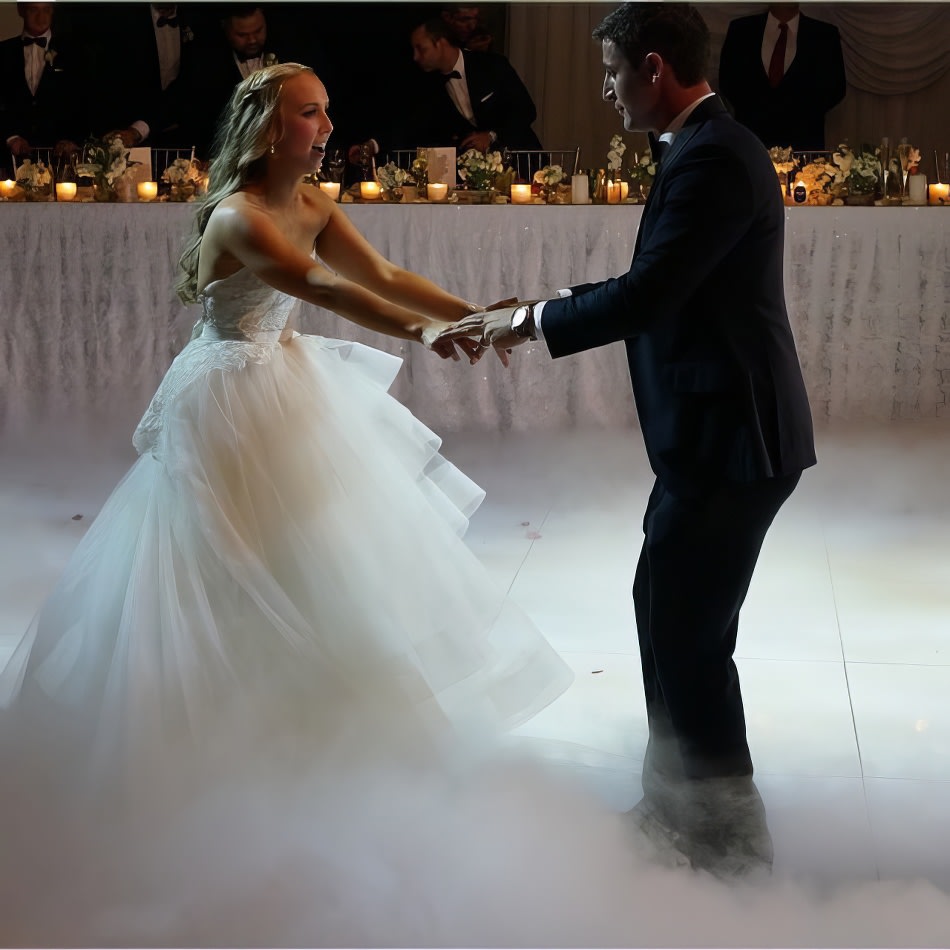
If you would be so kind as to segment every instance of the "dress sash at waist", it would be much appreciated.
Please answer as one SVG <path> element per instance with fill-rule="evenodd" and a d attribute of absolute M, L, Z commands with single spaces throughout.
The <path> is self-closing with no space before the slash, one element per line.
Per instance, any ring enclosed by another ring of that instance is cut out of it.
<path fill-rule="evenodd" d="M 265 330 L 261 329 L 249 331 L 242 331 L 236 328 L 222 328 L 206 322 L 202 325 L 200 338 L 205 340 L 220 341 L 237 341 L 253 343 L 279 343 L 284 330 Z"/>

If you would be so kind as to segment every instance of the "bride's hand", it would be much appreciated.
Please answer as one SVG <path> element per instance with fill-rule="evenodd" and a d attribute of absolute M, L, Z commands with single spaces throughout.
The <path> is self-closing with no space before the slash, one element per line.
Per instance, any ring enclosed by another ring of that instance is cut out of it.
<path fill-rule="evenodd" d="M 486 350 L 477 340 L 464 337 L 454 339 L 440 338 L 440 334 L 456 325 L 449 323 L 427 325 L 422 332 L 421 341 L 426 348 L 431 350 L 444 359 L 460 360 L 459 349 L 469 358 L 471 364 L 476 364 Z"/>

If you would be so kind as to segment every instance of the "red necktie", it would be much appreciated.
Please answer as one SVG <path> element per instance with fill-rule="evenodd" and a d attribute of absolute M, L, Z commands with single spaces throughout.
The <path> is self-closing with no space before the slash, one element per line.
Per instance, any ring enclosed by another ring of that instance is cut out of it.
<path fill-rule="evenodd" d="M 780 32 L 770 60 L 768 75 L 769 85 L 774 88 L 779 85 L 784 75 L 785 69 L 785 57 L 787 45 L 787 41 L 788 27 L 786 23 L 780 23 L 779 28 Z"/>

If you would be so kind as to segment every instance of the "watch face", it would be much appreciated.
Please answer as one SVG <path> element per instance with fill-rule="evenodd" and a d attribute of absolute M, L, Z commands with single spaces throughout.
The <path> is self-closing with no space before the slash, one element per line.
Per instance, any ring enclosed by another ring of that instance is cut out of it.
<path fill-rule="evenodd" d="M 516 309 L 513 315 L 512 322 L 512 329 L 517 329 L 521 328 L 527 319 L 528 311 L 528 307 L 521 306 Z"/>

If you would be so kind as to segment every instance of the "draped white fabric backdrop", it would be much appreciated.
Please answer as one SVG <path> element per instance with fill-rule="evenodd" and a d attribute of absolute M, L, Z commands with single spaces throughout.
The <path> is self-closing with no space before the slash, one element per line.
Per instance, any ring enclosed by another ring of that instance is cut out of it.
<path fill-rule="evenodd" d="M 74 425 L 116 409 L 126 426 L 143 412 L 162 374 L 186 339 L 199 311 L 179 305 L 172 288 L 175 266 L 192 205 L 0 204 L 0 228 L 18 239 L 7 242 L 0 282 L 0 433 L 60 417 Z M 950 208 L 787 208 L 786 296 L 816 420 L 950 418 Z M 419 205 L 345 205 L 356 225 L 383 254 L 430 277 L 464 297 L 486 304 L 505 296 L 542 297 L 567 284 L 618 275 L 628 268 L 641 211 L 639 206 L 524 207 Z M 300 314 L 302 331 L 362 341 L 406 358 L 393 393 L 437 432 L 468 428 L 490 431 L 635 424 L 624 346 L 617 344 L 553 362 L 541 346 L 527 344 L 516 351 L 510 371 L 488 357 L 476 367 L 444 362 L 417 345 L 367 332 L 332 314 L 307 305 Z"/>
<path fill-rule="evenodd" d="M 846 97 L 828 116 L 825 127 L 829 147 L 846 140 L 852 144 L 877 143 L 886 135 L 894 144 L 902 137 L 921 149 L 924 158 L 923 171 L 934 180 L 933 150 L 943 156 L 950 148 L 950 8 L 947 3 L 802 3 L 802 13 L 836 24 L 841 34 L 848 84 Z M 603 75 L 600 46 L 591 39 L 592 29 L 616 4 L 522 3 L 509 6 L 509 56 L 534 96 L 540 117 L 535 127 L 544 145 L 553 148 L 581 145 L 583 166 L 603 167 L 610 136 L 622 130 L 615 112 L 600 100 Z M 711 78 L 716 86 L 719 53 L 730 18 L 765 10 L 766 3 L 703 3 L 699 6 L 712 34 Z M 625 138 L 629 147 L 642 150 L 647 140 L 639 133 L 628 133 Z"/>

